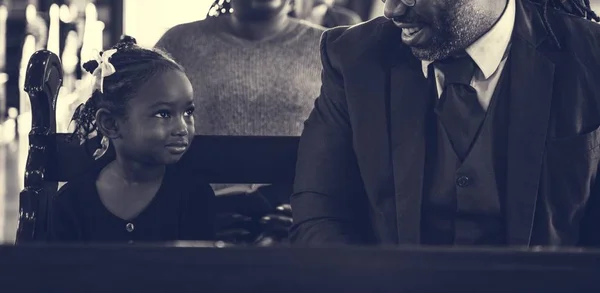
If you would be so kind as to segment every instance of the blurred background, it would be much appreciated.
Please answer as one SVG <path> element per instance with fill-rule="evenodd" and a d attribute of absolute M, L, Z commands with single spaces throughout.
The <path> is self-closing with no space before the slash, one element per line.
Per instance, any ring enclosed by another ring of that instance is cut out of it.
<path fill-rule="evenodd" d="M 29 99 L 23 89 L 26 65 L 31 55 L 36 51 L 42 49 L 50 50 L 60 57 L 64 68 L 64 81 L 56 106 L 57 116 L 57 132 L 66 132 L 75 107 L 88 98 L 83 93 L 87 73 L 81 69 L 81 64 L 93 58 L 95 52 L 110 48 L 124 34 L 134 36 L 140 45 L 149 47 L 153 46 L 168 29 L 178 24 L 204 19 L 214 1 L 210 0 L 10 0 L 0 0 L 0 242 L 14 242 L 18 216 L 18 195 L 23 187 L 25 163 L 27 159 L 28 141 L 28 134 L 31 128 L 31 111 Z M 335 5 L 353 11 L 364 21 L 382 15 L 382 3 L 378 0 L 336 0 Z"/>
<path fill-rule="evenodd" d="M 0 0 L 0 242 L 13 242 L 17 225 L 18 213 L 18 195 L 23 186 L 24 168 L 27 157 L 28 133 L 31 127 L 31 112 L 29 100 L 23 89 L 25 68 L 30 56 L 37 50 L 46 49 L 55 53 L 61 58 L 65 75 L 62 89 L 56 106 L 57 116 L 57 132 L 65 132 L 74 109 L 87 97 L 81 94 L 86 74 L 81 69 L 81 63 L 92 58 L 94 52 L 106 49 L 116 43 L 122 34 L 134 36 L 140 45 L 150 47 L 154 45 L 166 30 L 177 24 L 204 19 L 214 0 L 53 0 Z M 364 21 L 382 15 L 383 5 L 380 0 L 336 0 L 335 5 L 354 12 Z M 592 0 L 592 8 L 600 12 L 600 0 Z"/>

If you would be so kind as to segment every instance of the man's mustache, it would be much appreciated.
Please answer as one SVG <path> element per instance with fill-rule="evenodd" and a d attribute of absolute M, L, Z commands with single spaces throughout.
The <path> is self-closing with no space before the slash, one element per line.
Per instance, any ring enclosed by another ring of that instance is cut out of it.
<path fill-rule="evenodd" d="M 426 23 L 421 18 L 416 15 L 411 15 L 413 14 L 409 15 L 396 16 L 392 18 L 393 21 L 403 23 Z"/>

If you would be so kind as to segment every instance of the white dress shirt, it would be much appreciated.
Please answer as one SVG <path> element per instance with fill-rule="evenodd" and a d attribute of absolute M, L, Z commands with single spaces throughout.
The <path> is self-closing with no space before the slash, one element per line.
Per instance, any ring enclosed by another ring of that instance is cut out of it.
<path fill-rule="evenodd" d="M 486 112 L 506 62 L 508 55 L 508 50 L 514 26 L 516 14 L 516 7 L 515 0 L 509 0 L 506 8 L 503 14 L 496 24 L 484 35 L 466 49 L 467 54 L 473 59 L 477 66 L 477 69 L 471 81 L 471 85 L 477 92 L 479 101 Z M 435 73 L 438 95 L 438 99 L 441 95 L 443 90 L 444 78 L 443 74 L 439 69 L 435 68 Z M 428 67 L 433 61 L 422 61 L 422 68 L 426 78 L 428 75 Z"/>

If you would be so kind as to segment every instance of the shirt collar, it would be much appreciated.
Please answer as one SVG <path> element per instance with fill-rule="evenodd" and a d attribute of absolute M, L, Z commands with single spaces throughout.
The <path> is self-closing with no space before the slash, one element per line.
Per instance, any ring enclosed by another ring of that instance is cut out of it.
<path fill-rule="evenodd" d="M 504 57 L 509 46 L 516 17 L 516 7 L 515 0 L 509 0 L 506 8 L 503 14 L 496 24 L 485 34 L 472 44 L 466 50 L 467 54 L 472 58 L 485 77 L 486 80 L 495 73 Z M 423 74 L 428 77 L 428 67 L 433 61 L 424 61 L 422 63 Z"/>

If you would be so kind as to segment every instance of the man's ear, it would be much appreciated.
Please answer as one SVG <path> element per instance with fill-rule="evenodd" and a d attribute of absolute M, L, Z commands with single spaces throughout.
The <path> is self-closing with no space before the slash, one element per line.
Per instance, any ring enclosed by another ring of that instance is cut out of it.
<path fill-rule="evenodd" d="M 110 139 L 115 139 L 120 137 L 120 131 L 118 118 L 109 110 L 104 108 L 100 108 L 96 113 L 96 125 L 100 134 Z"/>

